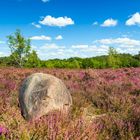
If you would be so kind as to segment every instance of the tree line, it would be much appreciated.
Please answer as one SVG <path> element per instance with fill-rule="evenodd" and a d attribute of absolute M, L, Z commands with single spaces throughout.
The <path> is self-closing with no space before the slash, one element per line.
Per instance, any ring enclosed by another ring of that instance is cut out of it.
<path fill-rule="evenodd" d="M 36 52 L 36 51 L 31 48 L 31 41 L 30 39 L 26 39 L 21 33 L 20 30 L 18 30 L 13 34 L 8 36 L 8 45 L 11 51 L 11 52 L 10 56 L 4 57 L 0 57 L 0 67 L 9 67 L 14 66 L 12 67 L 29 68 L 42 68 L 40 67 L 49 68 L 84 68 L 82 69 L 91 68 L 101 69 L 106 68 L 114 68 L 133 67 L 139 67 L 140 65 L 140 51 L 137 55 L 127 54 L 122 54 L 117 52 L 115 48 L 111 47 L 110 47 L 108 51 L 108 55 L 98 56 L 90 58 L 83 58 L 75 57 L 67 59 L 60 60 L 60 59 L 45 60 L 41 60 L 38 56 Z"/>

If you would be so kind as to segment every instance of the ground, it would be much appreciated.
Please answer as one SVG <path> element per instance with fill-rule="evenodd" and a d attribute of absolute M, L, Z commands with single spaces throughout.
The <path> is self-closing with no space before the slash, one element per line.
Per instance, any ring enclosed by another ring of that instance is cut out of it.
<path fill-rule="evenodd" d="M 110 69 L 97 70 L 97 69 L 76 70 L 62 69 L 28 69 L 6 68 L 1 68 L 0 71 L 0 139 L 7 140 L 74 140 L 129 140 L 136 140 L 140 139 L 140 68 L 136 68 Z M 63 80 L 67 87 L 70 91 L 73 99 L 73 105 L 68 115 L 63 114 L 60 112 L 53 112 L 37 120 L 28 122 L 24 120 L 21 114 L 18 99 L 19 88 L 23 80 L 29 75 L 36 72 L 41 72 L 51 74 Z"/>

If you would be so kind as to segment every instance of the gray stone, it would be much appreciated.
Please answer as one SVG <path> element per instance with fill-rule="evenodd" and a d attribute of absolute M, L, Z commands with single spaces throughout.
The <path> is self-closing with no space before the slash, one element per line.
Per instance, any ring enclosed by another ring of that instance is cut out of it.
<path fill-rule="evenodd" d="M 36 119 L 52 111 L 57 110 L 64 111 L 62 110 L 68 111 L 70 107 L 72 104 L 72 98 L 68 90 L 64 84 L 61 80 L 51 75 L 47 74 L 39 73 L 35 73 L 25 79 L 20 89 L 19 96 L 19 102 L 22 114 L 25 119 L 28 120 Z"/>

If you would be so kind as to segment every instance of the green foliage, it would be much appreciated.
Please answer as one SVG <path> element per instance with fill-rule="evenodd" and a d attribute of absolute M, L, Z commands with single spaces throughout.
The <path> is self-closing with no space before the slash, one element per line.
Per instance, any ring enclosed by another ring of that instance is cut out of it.
<path fill-rule="evenodd" d="M 35 51 L 32 51 L 29 55 L 27 60 L 25 62 L 23 66 L 24 67 L 32 68 L 36 67 L 53 68 L 67 68 L 71 69 L 75 68 L 79 69 L 80 68 L 84 69 L 89 68 L 101 69 L 108 68 L 115 68 L 132 67 L 139 67 L 140 65 L 140 61 L 137 55 L 133 56 L 129 54 L 117 54 L 117 56 L 101 56 L 90 58 L 71 58 L 62 60 L 58 59 L 50 60 L 40 60 L 37 55 Z M 17 67 L 17 62 L 12 58 L 14 57 L 11 56 L 7 57 L 1 57 L 0 60 L 0 66 L 2 67 L 13 66 Z"/>
<path fill-rule="evenodd" d="M 118 54 L 115 48 L 111 47 L 110 46 L 108 53 L 108 66 L 112 68 L 119 68 L 120 63 L 120 59 Z"/>
<path fill-rule="evenodd" d="M 0 57 L 0 65 L 1 67 L 5 67 L 10 66 L 10 61 L 11 63 L 10 57 Z"/>
<path fill-rule="evenodd" d="M 8 44 L 11 51 L 11 56 L 10 56 L 13 61 L 15 62 L 18 67 L 23 67 L 24 64 L 27 60 L 30 53 L 31 48 L 30 45 L 30 39 L 25 39 L 21 34 L 20 30 L 18 30 L 13 34 L 15 35 L 10 35 L 6 38 L 8 38 Z"/>
<path fill-rule="evenodd" d="M 38 56 L 37 55 L 36 51 L 33 50 L 32 53 L 29 54 L 28 59 L 24 65 L 24 67 L 32 68 L 39 67 L 40 67 L 41 63 L 40 65 L 40 60 Z"/>

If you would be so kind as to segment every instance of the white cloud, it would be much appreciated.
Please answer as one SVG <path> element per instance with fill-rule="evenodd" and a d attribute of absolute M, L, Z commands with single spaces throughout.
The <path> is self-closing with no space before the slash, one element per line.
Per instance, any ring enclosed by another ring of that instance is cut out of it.
<path fill-rule="evenodd" d="M 117 26 L 118 22 L 118 21 L 111 18 L 106 20 L 105 20 L 103 24 L 100 25 L 103 27 L 112 27 Z"/>
<path fill-rule="evenodd" d="M 112 44 L 120 45 L 127 46 L 140 46 L 140 41 L 138 40 L 131 39 L 126 37 L 127 38 L 121 38 L 109 39 L 105 39 L 97 40 L 96 42 L 103 44 L 111 45 Z"/>
<path fill-rule="evenodd" d="M 10 52 L 6 50 L 4 50 L 0 52 L 0 57 L 9 56 L 10 54 Z"/>
<path fill-rule="evenodd" d="M 75 49 L 77 50 L 73 50 L 78 52 L 78 54 L 82 54 L 82 57 L 83 55 L 87 57 L 91 57 L 100 55 L 104 55 L 107 54 L 109 47 L 110 46 L 104 45 L 100 45 L 102 44 L 98 45 L 94 44 L 95 45 L 74 45 L 70 48 Z M 80 55 L 79 56 L 80 58 Z"/>
<path fill-rule="evenodd" d="M 33 40 L 46 40 L 50 41 L 52 38 L 48 36 L 40 35 L 42 36 L 34 36 L 29 39 Z"/>
<path fill-rule="evenodd" d="M 96 21 L 92 24 L 94 25 L 98 25 L 98 22 Z"/>
<path fill-rule="evenodd" d="M 43 0 L 41 1 L 45 3 L 51 1 L 49 0 Z"/>
<path fill-rule="evenodd" d="M 57 35 L 55 39 L 58 40 L 62 40 L 64 38 L 60 35 L 58 35 L 58 37 Z"/>
<path fill-rule="evenodd" d="M 49 15 L 47 16 L 42 20 L 38 22 L 40 23 L 40 24 L 48 26 L 53 26 L 64 27 L 69 25 L 73 25 L 74 23 L 74 22 L 71 18 L 65 17 L 60 17 L 56 18 Z"/>
<path fill-rule="evenodd" d="M 107 53 L 109 46 L 105 45 L 99 45 L 101 46 L 93 45 L 85 45 L 81 44 L 81 45 L 76 44 L 78 45 L 64 46 L 58 45 L 54 43 L 47 43 L 49 44 L 45 44 L 42 46 L 32 46 L 32 48 L 34 48 L 37 52 L 37 53 L 41 59 L 52 59 L 57 58 L 61 59 L 73 57 L 83 57 L 83 58 L 87 57 L 91 57 L 99 55 L 103 55 L 107 54 Z"/>
<path fill-rule="evenodd" d="M 5 44 L 5 42 L 4 41 L 0 41 L 0 44 Z"/>
<path fill-rule="evenodd" d="M 41 28 L 41 25 L 37 24 L 33 22 L 33 23 L 31 24 L 37 28 Z"/>
<path fill-rule="evenodd" d="M 64 53 L 68 52 L 65 50 L 67 50 L 65 46 L 61 46 L 54 43 L 48 43 L 50 44 L 45 44 L 42 46 L 40 46 L 36 47 L 38 46 L 33 46 L 36 51 L 37 51 L 37 53 L 41 59 L 51 59 L 58 58 L 62 59 L 66 57 L 66 54 Z"/>
<path fill-rule="evenodd" d="M 49 43 L 51 44 L 46 44 L 42 46 L 41 45 L 41 49 L 62 49 L 66 47 L 64 46 L 60 46 L 54 43 Z"/>
<path fill-rule="evenodd" d="M 48 43 L 41 46 L 32 46 L 34 47 L 32 48 L 36 50 L 38 54 L 41 59 L 52 59 L 57 58 L 61 59 L 73 57 L 83 57 L 81 58 L 90 57 L 103 55 L 107 55 L 108 53 L 109 47 L 113 47 L 120 53 L 126 53 L 137 54 L 140 49 L 140 40 L 137 40 L 129 38 L 105 38 L 107 39 L 102 39 L 94 41 L 93 44 L 74 44 L 70 46 L 60 45 L 53 43 Z"/>
<path fill-rule="evenodd" d="M 72 45 L 72 48 L 75 49 L 84 49 L 88 48 L 88 45 Z"/>
<path fill-rule="evenodd" d="M 94 43 L 98 45 L 106 45 L 111 47 L 115 47 L 118 52 L 121 53 L 126 53 L 137 54 L 138 52 L 139 50 L 140 52 L 140 40 L 137 40 L 129 38 L 117 38 L 111 39 L 111 38 L 109 39 L 105 39 L 97 40 L 92 43 Z"/>
<path fill-rule="evenodd" d="M 136 25 L 140 25 L 140 12 L 139 14 L 138 12 L 134 14 L 130 17 L 132 18 L 130 18 L 126 21 L 126 25 L 129 26 Z"/>
<path fill-rule="evenodd" d="M 3 52 L 0 52 L 0 57 L 1 57 L 5 56 Z"/>

